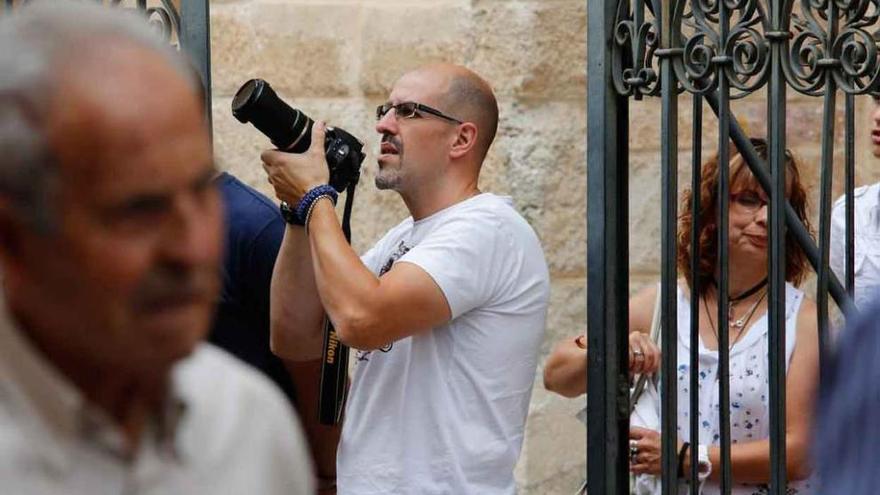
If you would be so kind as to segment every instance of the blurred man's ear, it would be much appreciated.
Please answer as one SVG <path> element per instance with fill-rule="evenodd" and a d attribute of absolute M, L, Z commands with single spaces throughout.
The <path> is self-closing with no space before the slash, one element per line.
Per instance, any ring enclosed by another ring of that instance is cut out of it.
<path fill-rule="evenodd" d="M 15 264 L 21 263 L 22 247 L 22 234 L 26 227 L 22 222 L 20 216 L 8 198 L 0 196 L 0 269 L 8 274 L 15 268 Z"/>

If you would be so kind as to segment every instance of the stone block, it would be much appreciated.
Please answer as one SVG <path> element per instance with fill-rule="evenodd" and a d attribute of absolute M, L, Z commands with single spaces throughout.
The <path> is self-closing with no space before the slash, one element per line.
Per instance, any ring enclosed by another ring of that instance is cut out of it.
<path fill-rule="evenodd" d="M 361 66 L 358 84 L 361 92 L 367 95 L 385 97 L 398 77 L 410 70 L 427 63 L 438 62 L 451 62 L 467 65 L 472 45 L 472 33 L 475 27 L 469 0 L 436 2 L 388 2 L 368 4 L 363 7 L 363 33 L 355 55 Z"/>
<path fill-rule="evenodd" d="M 661 129 L 662 103 L 660 98 L 651 97 L 638 101 L 631 101 L 629 107 L 630 152 L 661 150 Z M 695 119 L 693 105 L 693 98 L 688 95 L 678 97 L 677 137 L 679 150 L 687 150 L 693 148 L 694 128 Z M 717 147 L 718 139 L 718 121 L 708 104 L 703 103 L 701 113 L 700 137 L 705 156 Z"/>
<path fill-rule="evenodd" d="M 476 2 L 473 12 L 473 53 L 470 65 L 490 82 L 498 93 L 565 99 L 584 99 L 586 94 L 586 3 L 578 1 L 544 1 Z"/>
<path fill-rule="evenodd" d="M 584 331 L 586 326 L 586 310 L 587 298 L 585 277 L 566 278 L 556 277 L 551 280 L 551 296 L 547 319 L 545 335 L 541 348 L 540 354 L 542 363 L 552 350 L 555 345 L 562 340 L 570 338 Z"/>
<path fill-rule="evenodd" d="M 548 493 L 574 493 L 584 478 L 586 467 L 586 426 L 575 418 L 576 413 L 586 405 L 585 397 L 570 399 L 559 396 L 545 390 L 538 379 L 533 392 L 529 419 L 527 423 L 522 455 L 515 470 L 519 493 L 543 494 Z"/>
<path fill-rule="evenodd" d="M 356 41 L 360 36 L 360 7 L 356 4 L 347 5 L 343 8 L 334 8 L 332 3 L 321 2 L 317 3 L 286 2 L 256 0 L 246 5 L 250 19 L 257 30 L 257 36 L 252 40 L 254 55 L 250 77 L 260 77 L 266 79 L 275 87 L 300 98 L 346 96 L 350 94 L 355 82 L 359 60 Z"/>
<path fill-rule="evenodd" d="M 267 181 L 265 173 L 262 168 L 260 157 L 261 152 L 272 147 L 268 139 L 264 136 L 251 125 L 243 125 L 234 118 L 231 113 L 231 97 L 220 97 L 214 96 L 213 103 L 214 155 L 219 168 L 231 173 L 249 185 L 259 190 L 271 198 L 274 198 L 274 193 Z"/>
<path fill-rule="evenodd" d="M 503 105 L 500 130 L 496 145 L 497 154 L 505 164 L 506 183 L 518 209 L 536 230 L 541 238 L 551 274 L 583 274 L 586 254 L 586 193 L 585 136 L 586 115 L 584 107 L 561 102 L 518 102 Z"/>
<path fill-rule="evenodd" d="M 662 173 L 660 156 L 659 152 L 635 152 L 630 155 L 630 172 L 629 237 L 630 270 L 635 273 L 642 272 L 652 273 L 659 270 L 661 250 L 661 214 L 662 208 L 661 173 Z M 678 199 L 685 188 L 690 188 L 691 152 L 684 151 L 678 154 Z M 680 199 L 676 203 L 680 208 Z"/>
<path fill-rule="evenodd" d="M 243 4 L 229 4 L 211 6 L 211 64 L 213 97 L 232 96 L 245 81 L 255 76 L 256 72 L 255 60 L 258 46 L 257 30 L 251 18 L 249 9 Z"/>

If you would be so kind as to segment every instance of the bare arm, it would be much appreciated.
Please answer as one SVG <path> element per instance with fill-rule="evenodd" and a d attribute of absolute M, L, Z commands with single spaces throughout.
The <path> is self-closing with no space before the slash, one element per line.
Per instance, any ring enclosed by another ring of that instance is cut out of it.
<path fill-rule="evenodd" d="M 323 345 L 323 334 L 322 330 L 323 312 L 317 293 L 308 242 L 303 229 L 299 227 L 288 225 L 276 260 L 272 278 L 270 297 L 270 314 L 271 346 L 273 353 L 287 361 L 308 361 L 320 359 Z"/>
<path fill-rule="evenodd" d="M 421 268 L 411 263 L 399 262 L 380 278 L 374 275 L 346 243 L 330 201 L 321 201 L 315 208 L 310 224 L 311 252 L 314 260 L 315 276 L 320 297 L 343 342 L 359 349 L 372 349 L 445 323 L 451 319 L 451 311 L 443 293 L 430 276 Z"/>
<path fill-rule="evenodd" d="M 629 302 L 629 360 L 631 373 L 653 372 L 660 366 L 660 350 L 650 339 L 649 334 L 656 294 L 656 285 L 652 285 L 638 292 Z M 587 392 L 587 351 L 578 347 L 573 337 L 557 344 L 546 362 L 543 375 L 545 388 L 566 397 L 575 397 Z M 643 355 L 637 356 L 633 351 L 642 351 Z"/>
<path fill-rule="evenodd" d="M 587 392 L 587 351 L 577 346 L 573 338 L 569 338 L 558 343 L 546 362 L 543 375 L 545 388 L 568 398 L 574 398 Z"/>

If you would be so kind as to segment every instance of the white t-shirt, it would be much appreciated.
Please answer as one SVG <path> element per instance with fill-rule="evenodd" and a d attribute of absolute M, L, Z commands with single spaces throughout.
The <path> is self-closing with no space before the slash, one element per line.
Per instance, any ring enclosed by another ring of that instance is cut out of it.
<path fill-rule="evenodd" d="M 549 276 L 539 240 L 527 222 L 513 209 L 511 199 L 483 193 L 414 223 L 411 217 L 394 228 L 362 257 L 365 264 L 378 276 L 388 271 L 394 263 L 410 262 L 426 270 L 443 292 L 451 309 L 452 321 L 431 330 L 392 343 L 377 351 L 356 353 L 356 365 L 337 460 L 339 494 L 510 494 L 515 492 L 513 470 L 519 455 L 544 326 L 549 294 Z"/>

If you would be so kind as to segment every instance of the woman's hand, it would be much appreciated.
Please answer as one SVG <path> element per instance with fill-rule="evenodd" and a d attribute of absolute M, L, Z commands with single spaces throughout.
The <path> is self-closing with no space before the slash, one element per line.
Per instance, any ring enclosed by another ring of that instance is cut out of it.
<path fill-rule="evenodd" d="M 634 426 L 630 428 L 630 471 L 635 474 L 649 474 L 657 476 L 661 475 L 662 468 L 661 459 L 661 438 L 660 433 L 654 430 Z M 679 440 L 676 451 L 679 452 L 683 444 Z"/>
<path fill-rule="evenodd" d="M 661 353 L 659 348 L 651 339 L 649 335 L 638 331 L 634 331 L 629 334 L 629 370 L 631 374 L 639 374 L 652 373 L 658 370 L 661 362 Z"/>

